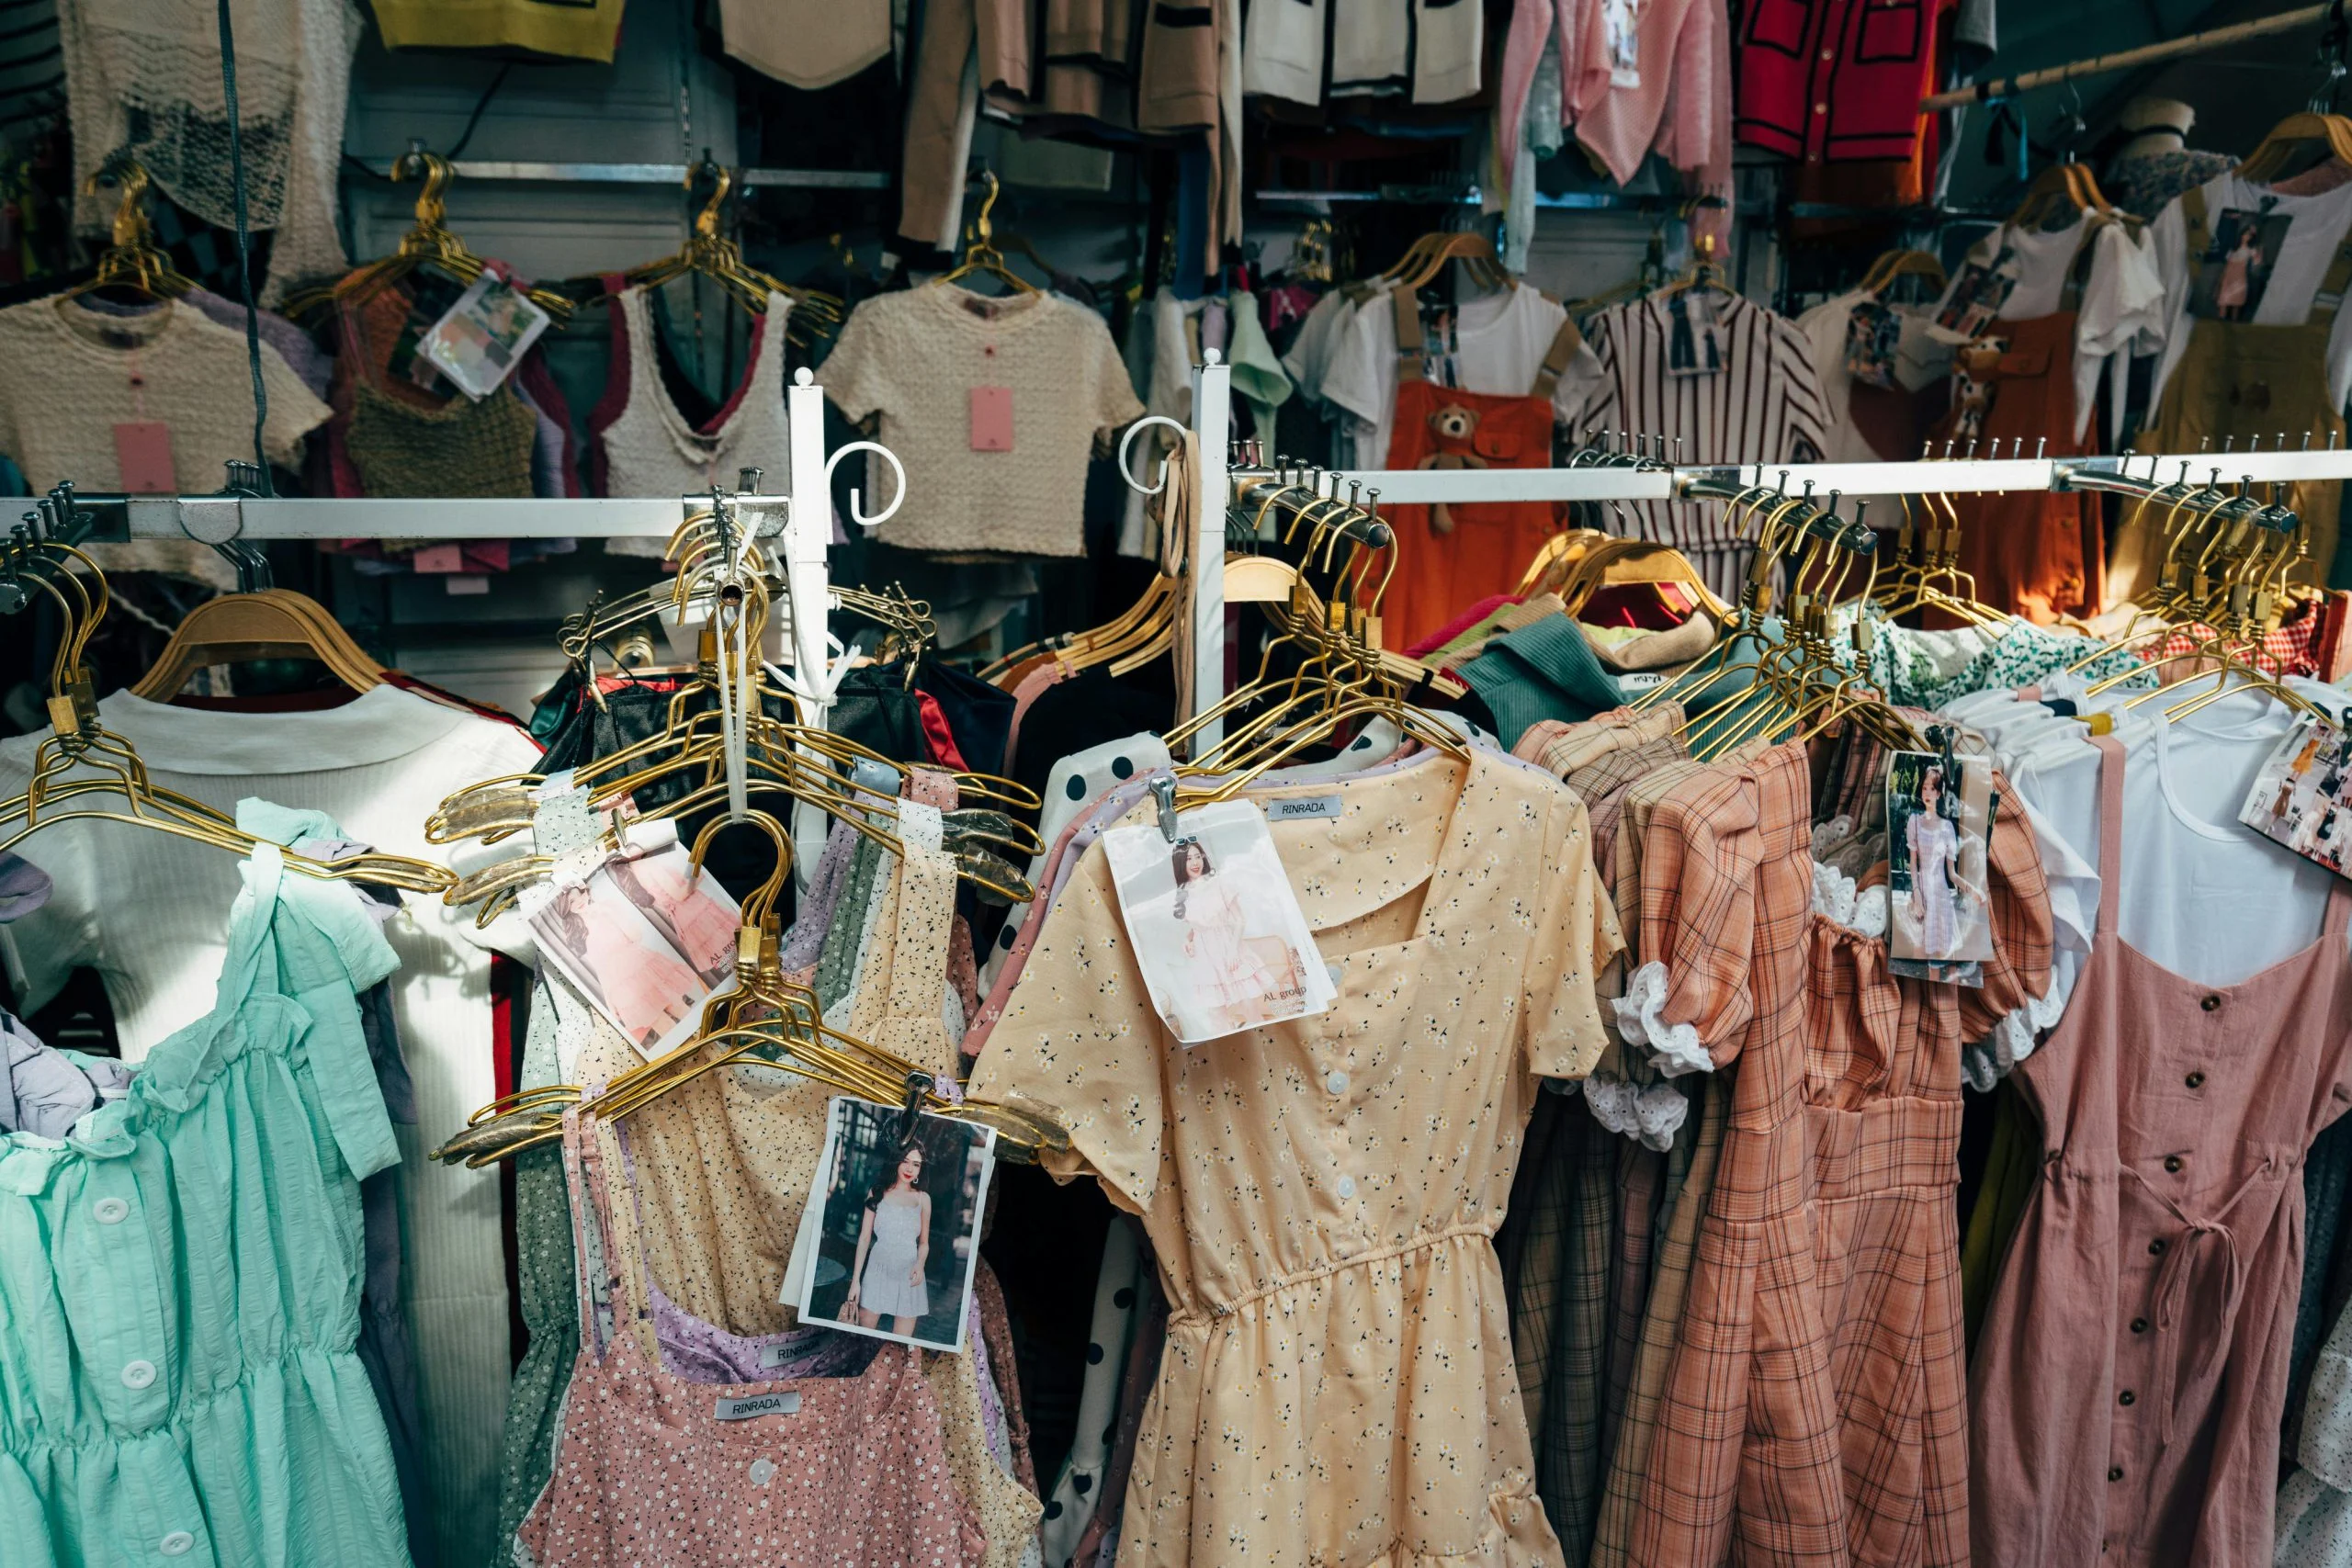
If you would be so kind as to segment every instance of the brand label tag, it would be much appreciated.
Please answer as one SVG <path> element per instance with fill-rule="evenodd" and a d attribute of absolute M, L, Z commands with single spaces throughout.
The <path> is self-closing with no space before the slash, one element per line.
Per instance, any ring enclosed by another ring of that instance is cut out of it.
<path fill-rule="evenodd" d="M 733 1399 L 720 1398 L 715 1402 L 715 1418 L 721 1421 L 737 1421 L 770 1416 L 797 1414 L 802 1397 L 797 1391 L 787 1391 Z"/>

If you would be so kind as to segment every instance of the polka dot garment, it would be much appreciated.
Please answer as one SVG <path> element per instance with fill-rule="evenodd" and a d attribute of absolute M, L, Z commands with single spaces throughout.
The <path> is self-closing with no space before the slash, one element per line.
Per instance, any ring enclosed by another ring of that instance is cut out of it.
<path fill-rule="evenodd" d="M 975 1097 L 1024 1096 L 1058 1111 L 1074 1146 L 1047 1163 L 1064 1176 L 1088 1171 L 1146 1224 L 1172 1306 L 1168 1342 L 1124 1502 L 1119 1568 L 1249 1563 L 1254 1568 L 1467 1568 L 1561 1562 L 1559 1546 L 1536 1500 L 1492 1233 L 1501 1219 L 1539 1076 L 1581 1077 L 1603 1045 L 1591 980 L 1623 944 L 1591 868 L 1582 802 L 1561 784 L 1480 750 L 1464 761 L 1439 752 L 1385 774 L 1301 783 L 1252 795 L 1340 795 L 1341 815 L 1272 823 L 1273 840 L 1340 993 L 1327 1012 L 1182 1050 L 1153 1010 L 1125 933 L 1100 843 L 1072 874 L 975 1070 Z"/>

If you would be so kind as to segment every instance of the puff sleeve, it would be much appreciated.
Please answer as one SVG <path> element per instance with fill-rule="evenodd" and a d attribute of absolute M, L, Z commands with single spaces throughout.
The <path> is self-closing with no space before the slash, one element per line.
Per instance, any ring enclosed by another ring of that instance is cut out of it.
<path fill-rule="evenodd" d="M 1628 981 L 1627 1000 L 1654 993 L 1659 999 L 1635 1013 L 1645 1043 L 1656 1055 L 1679 1061 L 1702 1051 L 1713 1067 L 1733 1061 L 1755 1009 L 1749 974 L 1758 937 L 1756 879 L 1764 837 L 1759 830 L 1759 796 L 1745 769 L 1711 769 L 1675 789 L 1655 807 L 1642 841 L 1640 953 L 1657 955 Z"/>
<path fill-rule="evenodd" d="M 1088 849 L 1040 928 L 1035 946 L 977 1062 L 967 1089 L 976 1100 L 1023 1099 L 1049 1110 L 1071 1135 L 1070 1151 L 1044 1157 L 1047 1169 L 1065 1181 L 1088 1170 L 1098 1176 L 1115 1202 L 1141 1215 L 1149 1209 L 1160 1183 L 1166 1099 L 1162 1076 L 1173 1045 L 1149 998 L 1120 914 L 1107 855 L 1100 840 Z"/>
<path fill-rule="evenodd" d="M 1522 1043 L 1529 1071 L 1543 1077 L 1583 1078 L 1602 1055 L 1607 1040 L 1595 990 L 1595 980 L 1624 946 L 1614 909 L 1601 889 L 1592 857 L 1588 808 L 1573 790 L 1561 786 L 1553 801 L 1546 827 L 1544 855 L 1536 872 L 1542 883 L 1530 905 L 1533 921 L 1521 998 Z"/>
<path fill-rule="evenodd" d="M 2003 805 L 1996 811 L 1986 851 L 1995 955 L 1982 964 L 1983 987 L 1959 988 L 1963 1039 L 1980 1040 L 2010 1014 L 2047 996 L 2051 987 L 2054 928 L 2049 887 L 2034 832 L 2006 778 L 1996 772 L 1993 786 Z"/>

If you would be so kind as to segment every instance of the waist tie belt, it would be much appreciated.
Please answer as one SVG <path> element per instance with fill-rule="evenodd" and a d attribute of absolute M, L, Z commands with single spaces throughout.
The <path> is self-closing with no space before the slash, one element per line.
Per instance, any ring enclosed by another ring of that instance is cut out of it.
<path fill-rule="evenodd" d="M 2189 1260 L 2193 1252 L 2203 1250 L 2198 1244 L 2216 1238 L 2224 1250 L 2226 1288 L 2222 1320 L 2216 1332 L 2207 1337 L 2196 1372 L 2201 1376 L 2230 1341 L 2228 1332 L 2240 1304 L 2245 1282 L 2245 1263 L 2233 1231 L 2224 1224 L 2230 1214 L 2256 1186 L 2278 1171 L 2278 1156 L 2268 1153 L 2222 1206 L 2206 1218 L 2193 1217 L 2175 1200 L 2154 1186 L 2134 1168 L 2126 1164 L 2122 1170 L 2183 1225 L 2186 1235 L 2160 1266 L 2155 1281 L 2156 1324 L 2167 1335 L 2178 1323 L 2189 1281 Z M 2161 1439 L 2168 1445 L 2174 1437 L 2178 1356 L 2167 1355 L 2159 1359 L 2157 1393 L 2161 1410 Z"/>

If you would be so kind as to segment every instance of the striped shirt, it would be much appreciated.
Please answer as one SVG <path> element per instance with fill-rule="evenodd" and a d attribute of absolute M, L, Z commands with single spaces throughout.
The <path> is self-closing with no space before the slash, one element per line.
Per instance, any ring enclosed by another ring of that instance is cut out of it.
<path fill-rule="evenodd" d="M 1563 381 L 1558 400 L 1565 427 L 1580 439 L 1622 430 L 1650 436 L 1652 451 L 1680 464 L 1766 464 L 1817 460 L 1826 446 L 1827 417 L 1806 340 L 1792 322 L 1743 298 L 1717 290 L 1709 292 L 1720 368 L 1702 374 L 1674 374 L 1668 369 L 1679 325 L 1671 297 L 1651 297 L 1607 309 L 1587 321 L 1584 331 L 1594 358 L 1580 356 Z M 1628 502 L 1623 511 L 1636 536 L 1674 546 L 1691 558 L 1711 587 L 1727 598 L 1736 598 L 1750 550 L 1719 502 Z M 1708 347 L 1701 341 L 1692 346 L 1703 362 Z"/>

